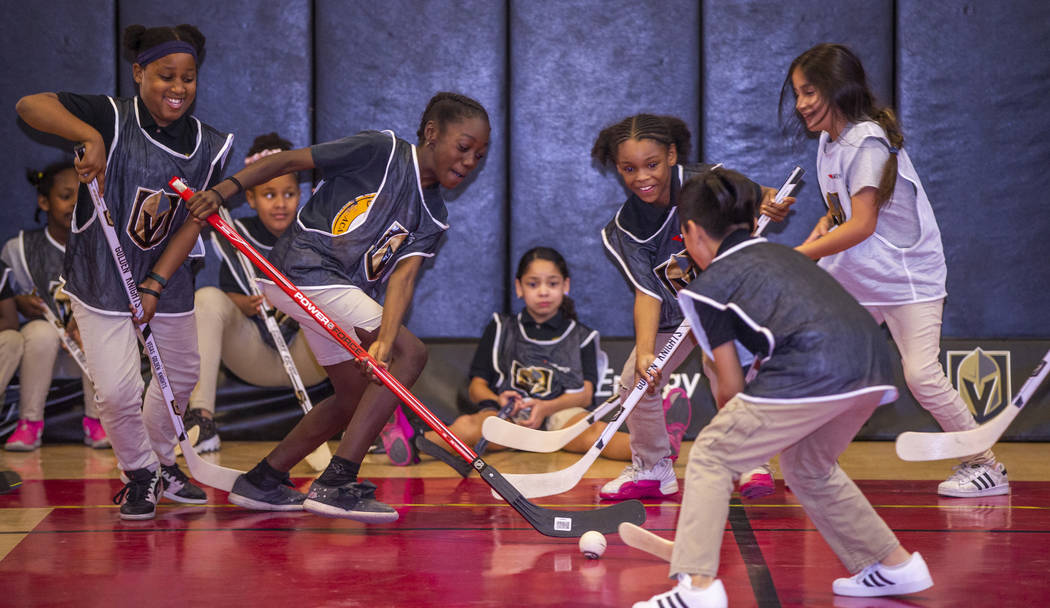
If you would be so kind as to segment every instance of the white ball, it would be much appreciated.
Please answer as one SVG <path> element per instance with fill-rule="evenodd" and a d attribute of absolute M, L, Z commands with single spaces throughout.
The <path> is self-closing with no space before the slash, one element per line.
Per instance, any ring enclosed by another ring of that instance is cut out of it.
<path fill-rule="evenodd" d="M 603 554 L 607 546 L 607 542 L 603 534 L 597 531 L 592 530 L 584 533 L 579 539 L 579 547 L 582 553 L 589 559 L 597 559 Z"/>

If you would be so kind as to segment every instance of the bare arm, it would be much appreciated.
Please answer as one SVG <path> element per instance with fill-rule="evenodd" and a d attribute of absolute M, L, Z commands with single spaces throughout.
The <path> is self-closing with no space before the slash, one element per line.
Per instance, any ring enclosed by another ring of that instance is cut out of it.
<path fill-rule="evenodd" d="M 8 298 L 0 301 L 0 331 L 5 330 L 17 330 L 19 325 L 17 312 L 15 304 L 14 298 Z"/>
<path fill-rule="evenodd" d="M 876 188 L 868 187 L 863 189 L 851 198 L 851 215 L 849 219 L 834 230 L 830 230 L 830 216 L 826 215 L 820 219 L 816 227 L 807 240 L 795 248 L 814 260 L 843 251 L 858 244 L 871 236 L 877 227 L 878 213 L 875 201 L 876 197 Z"/>
<path fill-rule="evenodd" d="M 98 177 L 100 193 L 104 193 L 104 186 L 106 162 L 106 152 L 102 136 L 95 128 L 78 118 L 66 109 L 59 100 L 57 94 L 49 92 L 30 95 L 22 98 L 16 103 L 16 111 L 27 124 L 40 131 L 57 135 L 70 141 L 83 144 L 85 148 L 84 157 L 75 165 L 80 182 L 87 183 Z"/>
<path fill-rule="evenodd" d="M 246 189 L 259 185 L 281 175 L 316 168 L 310 148 L 301 148 L 267 156 L 251 164 L 233 175 L 233 179 L 227 178 L 210 189 L 197 192 L 186 202 L 192 216 L 203 220 L 216 211 L 224 200 L 228 200 L 239 192 L 234 178 Z"/>
<path fill-rule="evenodd" d="M 717 379 L 717 387 L 715 396 L 717 408 L 721 409 L 732 397 L 744 389 L 744 376 L 736 350 L 735 343 L 731 340 L 713 349 L 714 369 Z"/>
<path fill-rule="evenodd" d="M 197 221 L 191 220 L 184 223 L 176 233 L 170 239 L 161 256 L 152 268 L 152 272 L 166 279 L 170 278 L 184 261 L 192 250 L 200 234 L 201 225 Z M 137 319 L 137 322 L 146 323 L 151 319 L 156 310 L 157 298 L 150 294 L 143 292 L 141 296 L 143 311 L 142 317 Z M 147 277 L 138 285 L 162 294 L 163 287 L 159 282 L 152 278 Z"/>
<path fill-rule="evenodd" d="M 382 319 L 377 338 L 369 347 L 369 354 L 385 366 L 388 362 L 392 353 L 392 347 L 402 324 L 404 315 L 411 302 L 414 291 L 414 285 L 423 261 L 422 256 L 410 256 L 399 261 L 388 280 L 388 284 L 383 309 Z"/>

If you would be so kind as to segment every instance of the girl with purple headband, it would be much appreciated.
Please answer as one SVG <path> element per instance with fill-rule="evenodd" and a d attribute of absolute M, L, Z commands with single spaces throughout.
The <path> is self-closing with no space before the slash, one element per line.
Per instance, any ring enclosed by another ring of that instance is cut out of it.
<path fill-rule="evenodd" d="M 81 183 L 97 179 L 142 298 L 143 321 L 149 321 L 165 362 L 176 403 L 185 405 L 197 381 L 199 362 L 194 314 L 193 276 L 187 258 L 202 255 L 197 222 L 186 222 L 187 211 L 177 195 L 163 189 L 171 175 L 180 175 L 195 189 L 206 189 L 220 180 L 234 136 L 217 131 L 188 113 L 196 97 L 198 71 L 205 54 L 205 37 L 192 25 L 148 28 L 135 24 L 124 30 L 124 55 L 131 63 L 139 94 L 130 98 L 64 93 L 40 93 L 21 98 L 15 108 L 28 125 L 83 145 L 85 153 L 74 165 Z M 123 519 L 152 519 L 161 494 L 178 502 L 205 503 L 205 492 L 191 483 L 175 462 L 175 434 L 159 386 L 152 381 L 144 397 L 137 335 L 126 296 L 91 200 L 83 187 L 74 210 L 63 273 L 96 391 L 95 400 L 127 485 L 114 497 Z"/>

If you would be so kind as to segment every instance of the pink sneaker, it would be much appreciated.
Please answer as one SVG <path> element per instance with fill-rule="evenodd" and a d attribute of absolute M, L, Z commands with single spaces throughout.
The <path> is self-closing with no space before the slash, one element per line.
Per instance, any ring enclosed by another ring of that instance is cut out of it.
<path fill-rule="evenodd" d="M 5 449 L 9 451 L 21 451 L 26 452 L 33 451 L 40 447 L 42 440 L 42 432 L 45 421 L 32 421 L 24 419 L 20 419 L 14 432 L 8 439 L 5 445 Z"/>
<path fill-rule="evenodd" d="M 395 408 L 393 421 L 387 424 L 379 435 L 390 462 L 397 466 L 406 466 L 420 462 L 412 439 L 416 432 L 404 414 L 400 405 Z"/>
<path fill-rule="evenodd" d="M 601 487 L 599 493 L 600 499 L 611 500 L 624 500 L 642 498 L 666 498 L 678 492 L 678 483 L 671 458 L 663 458 L 651 468 L 643 469 L 640 463 L 634 462 L 626 467 L 622 473 L 615 479 L 608 482 Z"/>
<path fill-rule="evenodd" d="M 96 449 L 102 449 L 110 447 L 110 443 L 107 435 L 99 420 L 94 418 L 85 417 L 81 420 L 84 433 L 84 444 Z"/>
<path fill-rule="evenodd" d="M 775 491 L 775 484 L 772 470 L 769 465 L 763 465 L 742 475 L 739 484 L 739 490 L 741 495 L 746 498 L 752 500 L 773 494 Z"/>
<path fill-rule="evenodd" d="M 692 405 L 685 388 L 678 387 L 669 391 L 663 402 L 663 408 L 667 432 L 671 446 L 671 461 L 677 460 L 680 450 L 681 443 L 688 428 L 691 420 Z"/>

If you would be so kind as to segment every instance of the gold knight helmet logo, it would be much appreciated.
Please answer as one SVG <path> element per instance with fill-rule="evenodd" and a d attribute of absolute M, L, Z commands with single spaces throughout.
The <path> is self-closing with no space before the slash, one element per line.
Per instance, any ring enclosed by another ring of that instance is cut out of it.
<path fill-rule="evenodd" d="M 1010 351 L 986 351 L 978 347 L 970 351 L 951 351 L 947 353 L 949 377 L 978 423 L 988 420 L 1009 403 L 1012 397 L 1010 393 Z"/>
<path fill-rule="evenodd" d="M 513 380 L 513 387 L 524 391 L 531 397 L 544 397 L 550 394 L 553 374 L 551 369 L 538 366 L 526 366 L 515 360 L 512 364 L 511 372 Z"/>

